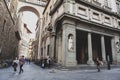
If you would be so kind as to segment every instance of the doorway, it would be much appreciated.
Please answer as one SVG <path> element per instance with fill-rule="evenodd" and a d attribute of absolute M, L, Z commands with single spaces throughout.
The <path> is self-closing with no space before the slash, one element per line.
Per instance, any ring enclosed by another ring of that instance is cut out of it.
<path fill-rule="evenodd" d="M 106 36 L 105 37 L 105 47 L 106 51 L 105 49 L 106 53 L 106 59 L 108 62 L 109 60 L 111 64 L 113 60 L 112 55 L 111 40 L 113 38 Z"/>
<path fill-rule="evenodd" d="M 102 56 L 101 47 L 101 36 L 98 34 L 92 33 L 92 48 L 93 58 L 94 62 L 98 57 L 101 61 L 102 60 Z"/>
<path fill-rule="evenodd" d="M 87 45 L 88 47 L 87 42 L 88 39 L 87 38 L 88 33 L 80 30 L 76 30 L 76 56 L 77 64 L 87 64 L 88 56 L 88 50 Z"/>

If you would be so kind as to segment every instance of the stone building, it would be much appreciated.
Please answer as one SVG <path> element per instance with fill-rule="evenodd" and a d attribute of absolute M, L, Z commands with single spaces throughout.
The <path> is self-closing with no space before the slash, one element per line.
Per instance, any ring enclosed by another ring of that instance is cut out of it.
<path fill-rule="evenodd" d="M 0 3 L 0 59 L 11 59 L 15 57 L 16 56 L 17 56 L 18 43 L 20 39 L 20 38 L 19 34 L 17 30 L 18 30 L 17 25 L 17 20 L 16 22 L 17 17 L 15 13 L 17 4 L 17 0 L 14 0 L 14 3 L 13 0 L 10 1 L 6 0 L 1 0 Z"/>
<path fill-rule="evenodd" d="M 21 39 L 19 43 L 19 57 L 23 55 L 24 55 L 24 57 L 28 58 L 29 46 L 29 42 L 31 38 L 31 33 L 32 33 L 28 28 L 27 24 L 22 22 L 21 24 L 23 24 L 19 27 L 21 27 Z"/>
<path fill-rule="evenodd" d="M 112 64 L 116 64 L 120 63 L 120 1 L 118 0 L 49 0 L 45 9 L 43 13 L 43 22 L 41 27 L 42 27 L 40 35 L 41 43 L 39 49 L 41 49 L 41 56 L 39 57 L 44 57 L 45 59 L 48 55 L 58 63 L 64 66 L 74 66 L 84 64 L 94 65 L 94 60 L 98 57 L 104 62 L 110 61 Z"/>
<path fill-rule="evenodd" d="M 38 52 L 39 48 L 38 50 L 38 44 L 40 39 L 38 38 L 39 36 L 40 30 L 37 29 L 40 29 L 42 18 L 42 13 L 44 9 L 46 2 L 45 4 L 44 0 L 19 0 L 19 2 L 17 8 L 17 13 L 19 17 L 19 21 L 18 19 L 19 22 L 18 22 L 20 30 L 19 28 L 20 31 L 21 29 L 22 20 L 21 22 L 22 17 L 22 13 L 25 11 L 29 11 L 34 13 L 38 18 L 38 22 L 35 24 L 37 24 L 36 31 L 36 38 L 34 42 L 34 47 L 36 47 L 32 50 L 35 50 L 33 52 L 35 57 L 33 58 L 38 59 L 39 59 L 39 56 L 36 55 L 39 55 L 39 50 Z M 33 27 L 35 27 L 34 25 Z"/>
<path fill-rule="evenodd" d="M 33 46 L 34 39 L 30 39 L 29 44 L 28 57 L 29 59 L 34 60 L 34 44 Z"/>

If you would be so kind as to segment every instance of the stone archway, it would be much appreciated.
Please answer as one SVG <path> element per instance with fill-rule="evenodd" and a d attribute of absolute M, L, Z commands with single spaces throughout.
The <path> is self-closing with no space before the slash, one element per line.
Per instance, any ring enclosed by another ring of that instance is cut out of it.
<path fill-rule="evenodd" d="M 24 23 L 23 22 L 21 19 L 23 18 L 22 15 L 23 17 L 23 12 L 24 12 L 28 11 L 34 13 L 37 17 L 37 21 L 38 19 L 37 23 L 35 20 L 35 24 L 39 23 L 38 24 L 40 23 L 40 20 L 42 16 L 40 15 L 42 15 L 42 11 L 40 10 L 40 6 L 35 5 L 28 3 L 19 1 L 17 9 L 18 19 L 18 26 L 21 30 L 23 28 L 21 28 Z M 35 49 L 33 53 L 35 54 L 33 56 L 31 56 L 35 59 L 39 58 L 35 56 L 37 55 L 38 55 L 38 54 L 37 50 L 38 52 L 37 48 L 38 50 L 38 46 L 39 45 L 35 44 Z M 21 53 L 20 50 L 21 50 L 23 49 L 19 49 L 19 55 L 21 55 L 22 51 Z M 19 45 L 20 48 L 22 48 L 22 45 Z M 36 28 L 38 26 L 32 26 Z M 22 40 L 20 41 L 25 41 L 23 40 Z M 28 43 L 27 43 L 25 44 L 30 44 Z M 25 53 L 24 50 L 23 53 Z M 25 51 L 27 51 L 26 49 Z M 29 15 L 29 14 L 28 13 L 28 15 Z M 21 33 L 22 35 L 22 32 Z"/>
<path fill-rule="evenodd" d="M 23 6 L 25 7 L 21 7 L 18 12 L 19 14 L 19 12 L 28 11 L 35 13 L 39 18 L 40 16 L 40 15 L 38 11 L 34 8 L 30 6 Z"/>
<path fill-rule="evenodd" d="M 26 1 L 19 1 L 17 8 L 17 13 L 24 11 L 30 11 L 34 13 L 40 18 L 42 18 L 42 14 L 44 10 L 44 6 L 39 5 L 30 3 Z"/>

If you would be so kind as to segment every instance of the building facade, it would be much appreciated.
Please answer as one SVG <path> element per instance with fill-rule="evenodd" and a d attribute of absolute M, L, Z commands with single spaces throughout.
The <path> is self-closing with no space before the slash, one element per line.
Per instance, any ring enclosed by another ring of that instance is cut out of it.
<path fill-rule="evenodd" d="M 28 55 L 29 53 L 29 42 L 31 38 L 31 33 L 32 33 L 28 28 L 27 24 L 23 23 L 22 22 L 21 29 L 21 39 L 19 45 L 19 56 L 25 55 L 24 56 L 27 58 L 30 56 Z"/>
<path fill-rule="evenodd" d="M 7 59 L 13 59 L 16 55 L 17 57 L 18 49 L 18 45 L 20 38 L 19 34 L 17 30 L 18 30 L 17 23 L 16 18 L 17 20 L 17 18 L 16 14 L 12 14 L 15 13 L 16 9 L 15 7 L 17 6 L 17 0 L 14 0 L 14 2 L 6 0 L 1 0 L 0 3 L 0 59 L 4 60 Z"/>
<path fill-rule="evenodd" d="M 29 59 L 34 60 L 34 44 L 33 46 L 34 39 L 30 39 L 29 44 L 28 57 Z"/>
<path fill-rule="evenodd" d="M 37 30 L 41 28 L 40 27 L 42 19 L 43 15 L 42 17 L 42 13 L 44 9 L 46 2 L 43 0 L 19 0 L 18 6 L 17 9 L 17 13 L 19 17 L 19 27 L 21 31 L 21 26 L 22 22 L 21 21 L 22 17 L 22 13 L 25 11 L 29 11 L 35 13 L 36 14 L 38 18 L 38 22 L 36 23 L 37 25 L 37 27 L 35 26 L 32 27 L 36 27 L 36 37 L 34 42 L 32 43 L 36 43 L 34 45 L 35 49 L 32 49 L 35 51 L 31 52 L 35 54 L 32 54 L 33 56 L 30 56 L 33 58 L 31 59 L 39 59 L 39 56 L 36 55 L 39 55 L 39 49 L 38 48 L 39 44 L 38 46 L 39 42 L 40 39 L 38 37 L 40 36 L 38 34 L 41 32 Z M 38 25 L 39 23 L 40 25 Z M 34 58 L 33 55 L 34 56 L 35 56 Z"/>
<path fill-rule="evenodd" d="M 75 66 L 81 64 L 85 64 L 94 65 L 95 62 L 94 62 L 96 58 L 99 58 L 104 62 L 110 61 L 112 65 L 113 64 L 119 64 L 120 62 L 120 14 L 119 10 L 120 2 L 119 0 L 49 0 L 45 9 L 43 13 L 43 20 L 40 38 L 41 40 L 41 47 L 38 49 L 41 49 L 41 56 L 39 57 L 44 57 L 45 59 L 48 55 L 49 56 L 56 62 L 64 66 Z"/>

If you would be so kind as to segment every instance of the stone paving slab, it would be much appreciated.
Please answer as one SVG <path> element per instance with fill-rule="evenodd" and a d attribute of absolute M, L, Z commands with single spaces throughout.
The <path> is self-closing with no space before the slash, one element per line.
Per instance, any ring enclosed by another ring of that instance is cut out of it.
<path fill-rule="evenodd" d="M 38 66 L 37 66 L 33 64 L 25 64 L 23 68 L 24 70 L 25 71 L 21 74 L 18 74 L 18 70 L 15 74 L 13 71 L 12 67 L 4 69 L 0 69 L 0 80 L 120 80 L 120 68 L 115 68 L 110 70 L 104 69 L 101 70 L 101 72 L 97 72 L 97 70 L 96 69 L 82 70 L 76 69 L 78 70 L 61 70 L 53 68 L 51 69 L 43 69 Z"/>

